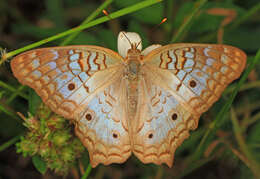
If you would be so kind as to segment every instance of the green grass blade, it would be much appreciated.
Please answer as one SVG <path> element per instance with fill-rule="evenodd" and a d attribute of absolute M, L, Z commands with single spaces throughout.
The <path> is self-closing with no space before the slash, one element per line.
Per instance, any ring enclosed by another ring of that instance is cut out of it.
<path fill-rule="evenodd" d="M 83 30 L 94 26 L 119 17 L 125 15 L 139 10 L 157 3 L 161 2 L 163 0 L 146 0 L 126 8 L 120 10 L 116 12 L 110 14 L 109 17 L 105 16 L 92 21 L 86 24 L 84 24 L 58 34 L 50 37 L 31 44 L 24 47 L 10 52 L 3 55 L 1 61 L 0 60 L 0 65 L 7 59 L 13 56 L 25 51 L 39 46 L 48 42 L 53 41 L 76 32 L 82 31 Z"/>
<path fill-rule="evenodd" d="M 229 99 L 224 106 L 223 106 L 221 110 L 217 115 L 215 120 L 213 121 L 203 137 L 196 151 L 193 156 L 193 159 L 197 159 L 200 157 L 203 150 L 203 145 L 205 148 L 205 145 L 209 139 L 213 137 L 216 131 L 220 126 L 224 117 L 230 108 L 239 90 L 242 85 L 246 80 L 249 74 L 260 60 L 260 49 L 259 49 L 253 61 L 249 62 L 249 66 L 248 67 L 245 71 L 238 83 L 234 91 L 231 95 Z"/>
<path fill-rule="evenodd" d="M 254 88 L 259 88 L 260 86 L 260 82 L 259 80 L 257 81 L 253 81 L 243 85 L 243 87 L 242 85 L 239 91 L 242 92 L 240 91 L 244 91 Z M 224 91 L 226 92 L 222 93 L 225 95 L 233 92 L 235 88 L 235 85 L 233 85 L 231 86 Z"/>

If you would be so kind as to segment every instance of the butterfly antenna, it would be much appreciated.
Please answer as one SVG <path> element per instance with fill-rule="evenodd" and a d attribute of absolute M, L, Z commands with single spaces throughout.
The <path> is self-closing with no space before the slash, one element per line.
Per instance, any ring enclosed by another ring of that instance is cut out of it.
<path fill-rule="evenodd" d="M 104 8 L 102 11 L 104 15 L 105 14 L 111 21 L 111 17 L 109 15 L 108 10 L 107 12 Z M 131 47 L 132 45 L 132 44 L 130 40 L 124 32 L 122 30 L 123 35 L 125 36 L 128 41 L 130 45 Z"/>
<path fill-rule="evenodd" d="M 130 45 L 131 47 L 132 45 L 132 44 L 130 40 L 124 32 L 122 30 L 123 35 L 125 36 L 128 41 Z"/>
<path fill-rule="evenodd" d="M 167 20 L 167 18 L 163 18 L 162 21 L 157 25 L 160 25 L 166 22 Z"/>
<path fill-rule="evenodd" d="M 105 14 L 111 21 L 112 19 L 109 14 L 107 10 L 103 9 L 102 11 L 104 15 Z"/>
<path fill-rule="evenodd" d="M 136 46 L 136 50 L 137 49 L 139 45 L 140 45 L 142 41 L 140 40 Z"/>
<path fill-rule="evenodd" d="M 152 31 L 159 27 L 159 26 L 167 21 L 167 18 L 166 17 L 162 19 L 161 22 L 152 28 Z"/>

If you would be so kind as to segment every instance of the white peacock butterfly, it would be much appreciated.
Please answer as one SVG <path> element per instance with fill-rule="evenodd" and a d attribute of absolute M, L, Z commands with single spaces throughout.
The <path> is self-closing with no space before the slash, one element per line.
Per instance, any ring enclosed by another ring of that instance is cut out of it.
<path fill-rule="evenodd" d="M 108 164 L 125 162 L 132 152 L 144 163 L 166 164 L 170 167 L 172 166 L 175 150 L 189 135 L 189 130 L 197 128 L 199 117 L 204 112 L 218 99 L 227 85 L 240 76 L 246 64 L 246 54 L 237 48 L 226 45 L 185 43 L 173 44 L 164 46 L 156 45 L 151 46 L 142 51 L 141 39 L 138 34 L 131 32 L 121 32 L 118 37 L 118 48 L 119 54 L 107 48 L 85 45 L 46 48 L 29 51 L 15 57 L 11 62 L 12 70 L 15 76 L 20 82 L 33 88 L 46 104 L 55 112 L 73 121 L 75 125 L 75 132 L 82 142 L 88 149 L 92 166 L 96 167 L 99 163 Z"/>

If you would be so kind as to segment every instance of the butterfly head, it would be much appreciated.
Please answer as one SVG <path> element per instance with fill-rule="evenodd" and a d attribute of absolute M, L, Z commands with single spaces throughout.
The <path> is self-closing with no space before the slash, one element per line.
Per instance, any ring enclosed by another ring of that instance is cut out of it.
<path fill-rule="evenodd" d="M 140 48 L 139 50 L 138 47 L 139 46 L 141 41 L 138 43 L 131 43 L 131 47 L 132 48 L 128 49 L 127 53 L 130 54 L 130 53 L 133 54 L 140 54 L 141 52 Z"/>

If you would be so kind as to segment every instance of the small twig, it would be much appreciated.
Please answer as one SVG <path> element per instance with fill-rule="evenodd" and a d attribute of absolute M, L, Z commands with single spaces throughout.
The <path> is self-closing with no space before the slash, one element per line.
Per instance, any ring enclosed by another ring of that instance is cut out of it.
<path fill-rule="evenodd" d="M 194 9 L 191 13 L 186 19 L 180 27 L 178 31 L 174 34 L 172 39 L 171 42 L 173 43 L 178 42 L 184 33 L 187 32 L 188 28 L 190 27 L 192 22 L 193 22 L 193 20 L 200 11 L 200 10 L 205 4 L 208 0 L 198 0 L 195 4 Z"/>
<path fill-rule="evenodd" d="M 237 141 L 239 145 L 241 150 L 246 157 L 248 162 L 248 166 L 252 171 L 254 174 L 256 178 L 260 178 L 260 166 L 254 158 L 247 146 L 242 134 L 242 131 L 239 124 L 238 120 L 234 111 L 232 107 L 231 110 L 231 119 L 233 126 L 233 130 Z"/>
<path fill-rule="evenodd" d="M 89 163 L 88 166 L 84 174 L 81 178 L 82 179 L 87 179 L 92 169 L 91 165 Z"/>
<path fill-rule="evenodd" d="M 18 135 L 14 137 L 8 141 L 6 142 L 1 145 L 0 146 L 0 152 L 3 151 L 15 143 L 20 139 L 21 135 L 22 134 Z"/>

